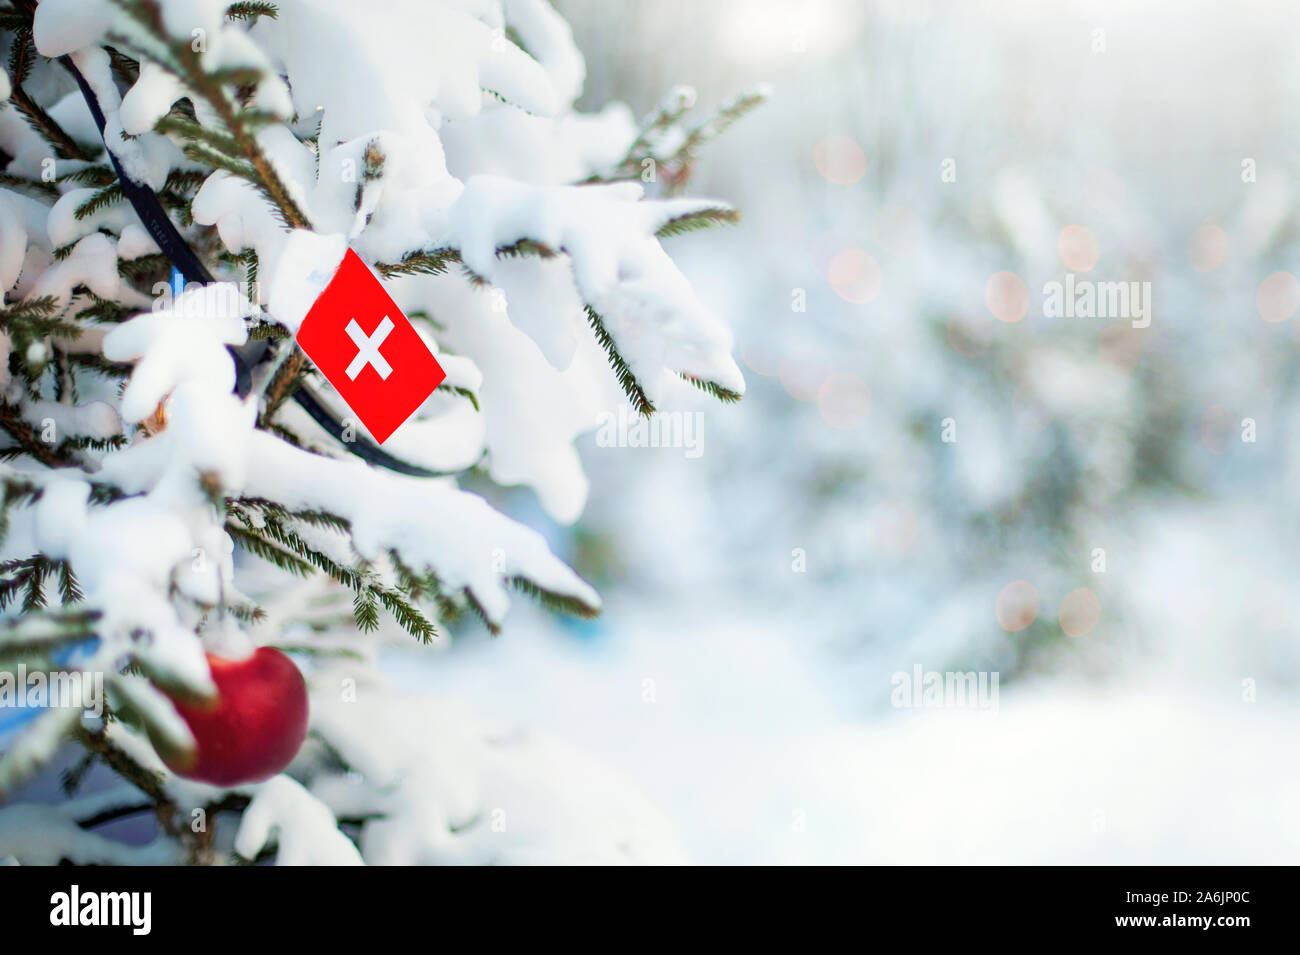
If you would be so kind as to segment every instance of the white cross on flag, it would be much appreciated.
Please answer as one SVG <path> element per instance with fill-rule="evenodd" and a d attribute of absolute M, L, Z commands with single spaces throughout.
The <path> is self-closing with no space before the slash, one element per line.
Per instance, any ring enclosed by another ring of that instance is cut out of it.
<path fill-rule="evenodd" d="M 379 443 L 383 443 L 427 398 L 445 378 L 445 373 L 408 319 L 387 294 L 378 279 L 355 253 L 348 249 L 338 269 L 301 324 L 297 336 L 298 343 Z"/>
<path fill-rule="evenodd" d="M 374 367 L 382 379 L 386 380 L 392 372 L 391 366 L 383 357 L 379 348 L 395 327 L 389 316 L 384 315 L 379 327 L 372 336 L 367 336 L 354 319 L 350 320 L 346 329 L 348 335 L 358 347 L 358 353 L 346 370 L 349 379 L 354 380 L 367 365 Z"/>

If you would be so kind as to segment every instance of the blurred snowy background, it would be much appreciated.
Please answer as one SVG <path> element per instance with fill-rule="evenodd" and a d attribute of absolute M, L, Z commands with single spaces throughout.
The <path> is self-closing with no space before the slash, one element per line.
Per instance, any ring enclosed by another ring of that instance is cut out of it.
<path fill-rule="evenodd" d="M 642 116 L 676 83 L 694 86 L 704 109 L 760 82 L 772 83 L 772 100 L 706 149 L 690 191 L 734 202 L 746 218 L 727 232 L 670 240 L 669 249 L 707 301 L 735 327 L 750 391 L 738 406 L 718 406 L 684 388 L 667 410 L 698 414 L 700 449 L 602 446 L 593 433 L 581 448 L 593 491 L 581 524 L 551 531 L 556 548 L 603 591 L 607 609 L 595 624 L 572 625 L 519 606 L 501 639 L 465 633 L 444 653 L 392 651 L 397 679 L 549 728 L 616 765 L 665 810 L 696 862 L 1297 862 L 1300 794 L 1296 567 L 1300 452 L 1296 187 L 1299 13 L 1286 3 L 1098 3 L 769 0 L 627 4 L 563 0 L 588 66 L 585 104 L 621 98 Z M 1151 321 L 1045 316 L 1044 285 L 1078 280 L 1151 283 Z M 893 675 L 915 669 L 998 674 L 997 707 L 894 707 Z M 504 498 L 512 512 L 547 526 L 529 492 Z"/>

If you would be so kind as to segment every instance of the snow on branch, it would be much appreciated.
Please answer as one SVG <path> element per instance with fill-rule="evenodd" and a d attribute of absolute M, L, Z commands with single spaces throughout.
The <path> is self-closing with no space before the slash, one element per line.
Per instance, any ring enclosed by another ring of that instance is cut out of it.
<path fill-rule="evenodd" d="M 509 603 L 508 590 L 518 582 L 523 588 L 559 602 L 569 609 L 588 615 L 598 612 L 601 605 L 596 591 L 553 555 L 541 535 L 502 516 L 477 495 L 425 480 L 380 472 L 355 461 L 326 459 L 294 448 L 260 431 L 251 435 L 251 468 L 242 489 L 245 494 L 270 499 L 289 509 L 318 509 L 348 519 L 353 543 L 364 558 L 377 559 L 389 551 L 396 551 L 408 566 L 431 572 L 443 593 L 464 592 L 493 628 L 500 625 Z"/>
<path fill-rule="evenodd" d="M 270 845 L 275 847 L 277 865 L 362 865 L 362 859 L 355 845 L 338 829 L 336 819 L 328 807 L 288 776 L 279 775 L 258 786 L 241 818 L 234 845 L 235 851 L 246 860 L 256 860 Z"/>
<path fill-rule="evenodd" d="M 621 361 L 623 386 L 644 411 L 662 395 L 663 369 L 713 385 L 718 391 L 739 397 L 744 391 L 744 379 L 730 352 L 733 340 L 730 331 L 700 303 L 691 286 L 657 241 L 656 233 L 676 222 L 729 216 L 730 210 L 717 202 L 692 200 L 642 201 L 643 189 L 635 183 L 570 187 L 536 187 L 498 177 L 484 176 L 471 178 L 448 216 L 465 266 L 489 282 L 504 281 L 499 249 L 517 249 L 520 241 L 528 241 L 536 251 L 557 250 L 568 256 L 578 295 L 595 318 L 592 323 L 610 355 Z"/>
<path fill-rule="evenodd" d="M 80 865 L 167 865 L 183 861 L 176 844 L 162 837 L 141 846 L 126 845 L 83 829 L 59 807 L 23 803 L 0 808 L 0 860 L 10 856 L 26 865 L 57 865 L 64 860 Z"/>

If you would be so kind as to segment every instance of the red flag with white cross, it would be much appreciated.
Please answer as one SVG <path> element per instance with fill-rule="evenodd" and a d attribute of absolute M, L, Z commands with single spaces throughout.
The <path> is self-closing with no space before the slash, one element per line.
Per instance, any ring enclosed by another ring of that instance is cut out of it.
<path fill-rule="evenodd" d="M 358 255 L 349 248 L 331 280 L 306 315 L 297 334 L 297 342 L 373 436 L 381 444 L 414 413 L 444 379 L 446 374 L 419 334 Z"/>

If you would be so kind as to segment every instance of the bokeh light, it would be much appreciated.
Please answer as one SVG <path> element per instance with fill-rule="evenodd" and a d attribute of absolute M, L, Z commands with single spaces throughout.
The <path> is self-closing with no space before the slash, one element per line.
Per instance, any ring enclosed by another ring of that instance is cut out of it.
<path fill-rule="evenodd" d="M 827 137 L 819 142 L 814 148 L 813 153 L 814 163 L 820 174 L 831 183 L 839 185 L 849 185 L 855 183 L 865 175 L 867 167 L 867 160 L 865 152 L 855 141 L 847 137 L 835 135 Z"/>
<path fill-rule="evenodd" d="M 828 266 L 827 276 L 833 288 L 842 299 L 855 304 L 864 304 L 877 297 L 881 288 L 881 270 L 875 259 L 863 250 L 854 248 L 845 250 L 834 257 Z"/>
<path fill-rule="evenodd" d="M 1036 590 L 1032 584 L 1023 580 L 1017 580 L 1007 585 L 998 595 L 995 606 L 997 620 L 1004 630 L 1013 633 L 1021 631 L 1030 626 L 1037 618 L 1039 609 L 1039 598 Z"/>
<path fill-rule="evenodd" d="M 1261 282 L 1258 288 L 1256 300 L 1258 311 L 1266 322 L 1281 322 L 1292 315 L 1300 304 L 1300 281 L 1291 272 L 1279 271 L 1271 274 Z"/>
<path fill-rule="evenodd" d="M 1066 594 L 1061 603 L 1058 613 L 1058 620 L 1063 631 L 1072 638 L 1084 636 L 1093 630 L 1100 621 L 1101 605 L 1098 596 L 1090 588 L 1078 588 Z"/>
<path fill-rule="evenodd" d="M 1016 323 L 1023 319 L 1028 310 L 1029 296 L 1028 288 L 1023 280 L 1016 274 L 1008 271 L 1001 271 L 990 277 L 985 286 L 985 302 L 992 314 L 1001 321 L 1008 323 Z"/>
<path fill-rule="evenodd" d="M 819 275 L 827 276 L 832 261 L 845 249 L 856 247 L 859 240 L 849 233 L 841 230 L 833 229 L 815 235 L 810 241 L 809 249 L 814 267 Z"/>
<path fill-rule="evenodd" d="M 1218 224 L 1208 223 L 1198 228 L 1193 234 L 1189 244 L 1189 262 L 1197 272 L 1208 272 L 1218 268 L 1226 261 L 1227 256 L 1228 238 L 1226 233 Z"/>
<path fill-rule="evenodd" d="M 1062 260 L 1069 270 L 1075 272 L 1089 272 L 1096 266 L 1100 252 L 1097 240 L 1085 226 L 1072 224 L 1063 228 L 1058 238 L 1058 249 Z"/>

